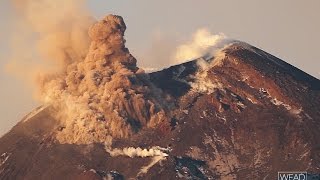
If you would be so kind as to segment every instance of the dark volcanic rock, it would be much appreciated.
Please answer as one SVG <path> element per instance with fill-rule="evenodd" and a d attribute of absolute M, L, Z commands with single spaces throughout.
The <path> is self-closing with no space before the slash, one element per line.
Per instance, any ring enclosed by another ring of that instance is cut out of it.
<path fill-rule="evenodd" d="M 312 174 L 320 173 L 320 81 L 296 68 L 275 57 L 245 43 L 238 42 L 224 49 L 225 54 L 224 58 L 208 63 L 208 68 L 198 66 L 200 61 L 213 61 L 214 58 L 206 60 L 197 60 L 168 68 L 164 70 L 150 74 L 150 78 L 154 84 L 174 99 L 176 108 L 172 113 L 171 130 L 151 129 L 144 129 L 127 139 L 118 139 L 113 141 L 113 148 L 120 148 L 129 146 L 147 148 L 155 146 L 171 147 L 167 157 L 148 169 L 147 173 L 141 173 L 141 168 L 147 166 L 154 158 L 148 158 L 121 156 L 111 157 L 102 144 L 77 145 L 73 144 L 59 144 L 54 138 L 54 134 L 62 129 L 51 115 L 53 110 L 49 107 L 43 107 L 34 111 L 33 116 L 21 121 L 8 133 L 0 138 L 0 179 L 101 179 L 105 178 L 122 179 L 226 179 L 277 179 L 277 171 L 306 171 Z"/>

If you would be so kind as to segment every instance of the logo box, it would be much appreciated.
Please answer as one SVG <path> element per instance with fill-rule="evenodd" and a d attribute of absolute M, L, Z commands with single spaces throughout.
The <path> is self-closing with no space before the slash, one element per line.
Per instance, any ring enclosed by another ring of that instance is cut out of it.
<path fill-rule="evenodd" d="M 307 172 L 278 172 L 278 180 L 308 180 L 308 179 L 307 175 L 308 176 Z"/>

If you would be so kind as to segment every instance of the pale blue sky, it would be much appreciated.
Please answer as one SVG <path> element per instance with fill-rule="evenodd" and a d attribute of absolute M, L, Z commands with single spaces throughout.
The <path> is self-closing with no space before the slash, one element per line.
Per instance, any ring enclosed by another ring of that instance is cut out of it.
<path fill-rule="evenodd" d="M 126 37 L 127 41 L 127 46 L 135 57 L 139 60 L 141 65 L 146 66 L 164 65 L 166 61 L 159 60 L 177 44 L 190 38 L 191 34 L 200 28 L 205 27 L 214 33 L 224 32 L 228 37 L 247 42 L 275 55 L 320 79 L 320 55 L 319 51 L 320 33 L 320 0 L 308 0 L 304 1 L 298 0 L 240 0 L 174 0 L 163 0 L 159 1 L 149 0 L 90 0 L 87 4 L 89 9 L 95 17 L 100 18 L 110 13 L 122 15 L 127 25 Z M 7 131 L 28 112 L 33 109 L 36 103 L 32 101 L 32 94 L 31 90 L 22 85 L 18 80 L 4 73 L 3 68 L 7 61 L 7 56 L 10 50 L 9 45 L 9 41 L 7 33 L 15 30 L 7 24 L 13 16 L 9 7 L 9 0 L 2 0 L 0 3 L 0 39 L 0 113 L 1 117 L 0 122 L 0 135 Z M 155 37 L 161 37 L 160 43 L 154 42 Z M 158 58 L 154 57 L 158 53 Z"/>

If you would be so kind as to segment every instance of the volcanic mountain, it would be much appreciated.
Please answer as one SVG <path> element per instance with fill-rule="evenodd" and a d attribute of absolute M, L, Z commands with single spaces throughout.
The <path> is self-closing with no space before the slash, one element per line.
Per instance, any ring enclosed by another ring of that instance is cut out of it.
<path fill-rule="evenodd" d="M 233 41 L 211 56 L 206 56 L 156 72 L 146 73 L 136 66 L 136 60 L 125 47 L 123 38 L 125 27 L 122 17 L 110 15 L 91 27 L 89 33 L 92 42 L 86 58 L 81 61 L 71 64 L 58 76 L 44 79 L 44 96 L 47 101 L 24 118 L 6 134 L 0 138 L 0 179 L 159 179 L 276 179 L 278 171 L 307 171 L 310 177 L 319 178 L 320 166 L 320 81 L 287 63 L 261 50 L 243 42 Z M 59 84 L 52 89 L 51 84 Z"/>

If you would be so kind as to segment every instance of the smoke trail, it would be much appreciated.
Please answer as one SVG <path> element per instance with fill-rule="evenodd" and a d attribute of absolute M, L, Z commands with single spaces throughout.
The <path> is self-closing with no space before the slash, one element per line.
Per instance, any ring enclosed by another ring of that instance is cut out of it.
<path fill-rule="evenodd" d="M 141 158 L 150 157 L 160 156 L 162 157 L 166 157 L 169 155 L 164 151 L 169 151 L 168 149 L 159 147 L 160 146 L 156 146 L 149 149 L 143 149 L 139 147 L 138 148 L 130 147 L 125 148 L 121 149 L 116 148 L 114 149 L 109 148 L 111 147 L 106 146 L 105 149 L 111 156 L 127 156 L 131 158 L 136 157 L 143 157 Z"/>
<path fill-rule="evenodd" d="M 131 147 L 127 147 L 122 149 L 118 149 L 118 148 L 113 149 L 108 145 L 106 145 L 105 148 L 106 152 L 108 152 L 112 157 L 117 156 L 127 156 L 131 158 L 138 157 L 144 158 L 148 157 L 152 157 L 152 159 L 148 165 L 141 167 L 141 168 L 137 176 L 139 176 L 143 174 L 146 174 L 151 167 L 152 167 L 163 160 L 164 160 L 169 156 L 168 152 L 171 150 L 167 148 L 162 148 L 158 146 L 151 147 L 150 149 L 143 149 L 139 147 L 137 148 Z"/>

